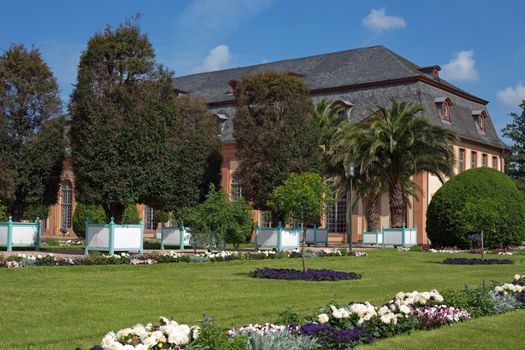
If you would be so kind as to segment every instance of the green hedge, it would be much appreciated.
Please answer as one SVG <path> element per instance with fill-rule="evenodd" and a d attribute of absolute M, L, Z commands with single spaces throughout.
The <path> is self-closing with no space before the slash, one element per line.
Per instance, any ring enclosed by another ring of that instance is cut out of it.
<path fill-rule="evenodd" d="M 495 221 L 491 227 L 484 228 L 486 247 L 492 248 L 501 246 L 518 245 L 525 239 L 525 202 L 522 195 L 512 180 L 497 170 L 486 168 L 478 168 L 465 171 L 458 175 L 453 177 L 440 188 L 434 195 L 427 211 L 427 234 L 433 245 L 445 247 L 457 246 L 463 248 L 469 247 L 470 243 L 469 236 L 479 231 L 479 222 L 468 222 L 473 217 L 465 214 L 465 207 L 471 207 L 473 203 L 483 209 L 483 205 L 490 206 L 479 211 L 486 210 L 487 214 L 497 213 L 491 216 Z"/>
<path fill-rule="evenodd" d="M 73 217 L 73 228 L 77 236 L 84 238 L 85 236 L 85 222 L 88 217 L 91 223 L 100 224 L 106 224 L 105 213 L 102 207 L 98 205 L 92 205 L 77 203 Z M 140 220 L 139 214 L 136 205 L 132 204 L 124 210 L 122 221 L 123 224 L 138 224 Z"/>
<path fill-rule="evenodd" d="M 101 206 L 78 203 L 76 206 L 74 214 L 72 220 L 73 228 L 77 236 L 83 238 L 85 237 L 85 222 L 88 217 L 91 223 L 101 224 L 105 223 L 105 215 L 104 211 Z"/>

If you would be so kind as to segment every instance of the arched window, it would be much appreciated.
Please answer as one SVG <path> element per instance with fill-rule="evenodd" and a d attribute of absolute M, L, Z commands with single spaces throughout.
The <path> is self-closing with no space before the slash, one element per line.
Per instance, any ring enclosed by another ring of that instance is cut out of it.
<path fill-rule="evenodd" d="M 146 205 L 144 207 L 144 226 L 146 230 L 156 230 L 158 224 L 155 220 L 154 210 L 153 208 Z"/>
<path fill-rule="evenodd" d="M 485 111 L 481 110 L 474 110 L 473 109 L 472 114 L 476 122 L 477 127 L 479 132 L 485 133 L 486 120 L 487 116 Z"/>
<path fill-rule="evenodd" d="M 238 174 L 237 173 L 232 176 L 231 183 L 231 188 L 230 192 L 232 201 L 236 201 L 240 199 L 242 196 L 242 187 L 240 183 Z"/>
<path fill-rule="evenodd" d="M 72 184 L 70 180 L 66 180 L 62 183 L 61 190 L 61 230 L 68 230 L 72 226 L 71 222 L 72 216 L 72 201 L 73 193 Z"/>
<path fill-rule="evenodd" d="M 452 101 L 447 97 L 439 97 L 435 99 L 435 102 L 438 106 L 440 112 L 440 116 L 442 121 L 451 122 L 451 111 Z"/>
<path fill-rule="evenodd" d="M 345 192 L 345 195 L 340 197 L 334 204 L 327 208 L 326 219 L 327 227 L 329 232 L 336 233 L 342 233 L 346 232 L 347 210 L 347 196 Z"/>

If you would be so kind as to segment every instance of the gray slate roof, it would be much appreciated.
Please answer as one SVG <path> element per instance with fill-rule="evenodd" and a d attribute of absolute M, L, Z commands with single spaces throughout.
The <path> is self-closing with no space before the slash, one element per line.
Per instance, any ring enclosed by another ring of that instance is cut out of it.
<path fill-rule="evenodd" d="M 419 66 L 400 56 L 383 46 L 373 46 L 301 58 L 285 60 L 250 66 L 196 74 L 174 78 L 174 84 L 176 88 L 204 98 L 210 104 L 214 104 L 233 100 L 228 82 L 232 80 L 240 80 L 244 77 L 267 71 L 290 72 L 302 75 L 306 85 L 312 90 L 337 87 L 421 76 L 431 78 L 431 76 L 421 71 Z M 464 136 L 488 144 L 499 147 L 506 147 L 499 139 L 491 121 L 487 121 L 487 132 L 482 135 L 478 133 L 472 119 L 471 111 L 467 108 L 463 110 L 456 107 L 458 123 L 452 126 L 460 136 Z M 234 141 L 231 134 L 232 128 L 232 120 L 228 120 L 223 132 L 223 139 L 227 142 Z M 422 101 L 426 108 L 435 108 L 435 97 L 422 93 L 418 96 L 426 100 L 425 95 L 432 101 Z M 468 93 L 441 79 L 440 83 L 461 93 Z M 356 105 L 374 100 L 374 96 L 369 96 L 365 101 L 349 100 Z M 478 103 L 473 109 L 481 109 L 486 107 Z"/>

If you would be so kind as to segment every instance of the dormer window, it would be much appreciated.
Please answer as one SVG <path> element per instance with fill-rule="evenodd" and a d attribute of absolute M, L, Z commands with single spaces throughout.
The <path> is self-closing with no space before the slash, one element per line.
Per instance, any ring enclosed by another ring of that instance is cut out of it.
<path fill-rule="evenodd" d="M 338 108 L 338 112 L 339 116 L 343 117 L 348 120 L 350 116 L 350 113 L 352 109 L 353 105 L 354 104 L 346 100 L 336 100 L 329 106 L 332 108 Z"/>
<path fill-rule="evenodd" d="M 477 128 L 479 132 L 485 132 L 486 124 L 486 120 L 487 116 L 485 111 L 481 110 L 474 110 L 473 109 L 472 114 L 475 120 Z"/>
<path fill-rule="evenodd" d="M 439 75 L 439 71 L 441 70 L 440 66 L 436 65 L 433 66 L 418 68 L 418 70 L 426 74 L 431 77 L 435 80 L 438 81 L 440 80 Z"/>
<path fill-rule="evenodd" d="M 439 110 L 440 114 L 441 120 L 450 123 L 451 121 L 451 111 L 452 101 L 447 97 L 439 97 L 435 99 L 435 102 Z"/>

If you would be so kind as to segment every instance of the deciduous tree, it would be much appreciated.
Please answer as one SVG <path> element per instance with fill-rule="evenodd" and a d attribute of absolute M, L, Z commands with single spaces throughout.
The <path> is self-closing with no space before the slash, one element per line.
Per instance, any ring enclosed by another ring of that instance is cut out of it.
<path fill-rule="evenodd" d="M 56 203 L 65 148 L 64 121 L 61 117 L 61 105 L 58 86 L 52 72 L 42 58 L 40 52 L 34 48 L 28 49 L 21 45 L 13 45 L 0 56 L 0 201 L 7 207 L 6 211 L 16 221 L 23 218 L 26 211 L 31 207 L 46 206 Z"/>
<path fill-rule="evenodd" d="M 283 73 L 268 72 L 252 76 L 246 77 L 235 86 L 235 94 L 238 107 L 234 122 L 234 136 L 237 147 L 237 156 L 240 162 L 240 180 L 245 198 L 252 203 L 256 209 L 269 210 L 267 203 L 273 190 L 278 186 L 283 183 L 290 173 L 318 170 L 320 165 L 319 148 L 319 137 L 318 126 L 313 117 L 313 106 L 309 96 L 308 88 L 301 80 L 289 74 Z"/>

